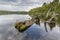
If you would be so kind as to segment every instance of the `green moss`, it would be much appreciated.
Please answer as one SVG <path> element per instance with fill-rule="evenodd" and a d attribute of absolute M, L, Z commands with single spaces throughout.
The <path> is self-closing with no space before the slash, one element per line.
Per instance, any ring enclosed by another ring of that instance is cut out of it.
<path fill-rule="evenodd" d="M 22 25 L 20 28 L 20 30 L 24 30 L 27 26 L 26 25 Z"/>

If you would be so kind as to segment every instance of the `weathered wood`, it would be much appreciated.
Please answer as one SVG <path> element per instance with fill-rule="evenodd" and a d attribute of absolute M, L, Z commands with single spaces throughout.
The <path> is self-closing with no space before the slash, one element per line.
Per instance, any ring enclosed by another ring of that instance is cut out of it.
<path fill-rule="evenodd" d="M 46 15 L 46 19 L 48 17 L 51 10 L 51 8 L 50 8 L 47 13 Z"/>
<path fill-rule="evenodd" d="M 52 17 L 47 21 L 45 22 L 51 22 L 53 18 L 54 18 L 58 15 L 60 14 L 57 14 L 53 13 Z"/>

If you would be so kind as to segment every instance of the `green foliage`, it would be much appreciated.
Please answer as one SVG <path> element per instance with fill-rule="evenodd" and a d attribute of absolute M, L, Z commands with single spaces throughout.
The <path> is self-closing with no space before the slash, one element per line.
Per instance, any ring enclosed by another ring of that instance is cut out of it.
<path fill-rule="evenodd" d="M 24 11 L 19 11 L 15 12 L 11 11 L 6 11 L 0 10 L 0 15 L 9 14 L 28 14 L 28 12 Z"/>
<path fill-rule="evenodd" d="M 52 17 L 51 15 L 53 15 L 53 12 L 54 14 L 59 14 L 60 15 L 60 3 L 59 3 L 59 0 L 55 0 L 54 1 L 49 3 L 49 4 L 45 3 L 42 5 L 42 7 L 34 8 L 34 9 L 32 9 L 29 11 L 29 15 L 31 15 L 33 18 L 34 16 L 39 15 L 41 20 L 45 20 L 46 19 L 47 12 L 49 14 L 47 18 L 49 19 L 50 18 Z M 60 23 L 60 16 L 57 16 L 57 20 Z M 50 9 L 51 9 L 51 10 Z M 50 10 L 50 11 L 49 10 Z M 48 11 L 49 11 L 49 12 Z"/>
<path fill-rule="evenodd" d="M 55 0 L 52 2 L 59 2 L 59 0 Z"/>

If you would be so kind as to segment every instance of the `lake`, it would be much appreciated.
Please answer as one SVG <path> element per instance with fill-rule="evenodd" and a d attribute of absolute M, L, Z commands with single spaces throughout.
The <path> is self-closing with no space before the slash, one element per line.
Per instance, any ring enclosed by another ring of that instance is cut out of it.
<path fill-rule="evenodd" d="M 14 24 L 16 20 L 22 21 L 31 19 L 32 18 L 28 15 L 22 15 L 13 14 L 9 15 L 0 15 L 0 40 L 60 40 L 60 27 L 57 25 L 56 25 L 52 27 L 51 26 L 47 24 L 45 28 L 44 22 L 39 23 L 42 24 L 40 26 L 36 24 L 33 24 L 32 26 L 22 33 L 21 33 L 18 35 L 19 32 L 14 28 Z"/>

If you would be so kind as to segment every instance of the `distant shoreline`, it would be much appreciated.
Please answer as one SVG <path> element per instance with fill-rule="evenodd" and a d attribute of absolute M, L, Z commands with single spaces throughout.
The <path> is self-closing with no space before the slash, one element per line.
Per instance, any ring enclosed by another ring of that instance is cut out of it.
<path fill-rule="evenodd" d="M 25 11 L 14 12 L 10 11 L 6 11 L 2 10 L 4 11 L 0 10 L 0 15 L 4 15 L 11 14 L 23 14 L 24 15 L 29 13 Z"/>

